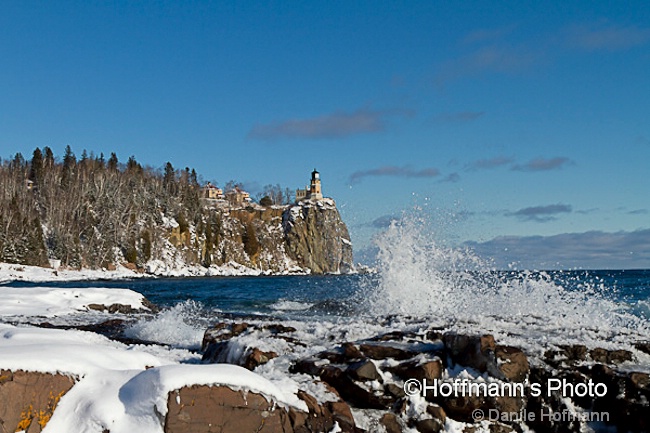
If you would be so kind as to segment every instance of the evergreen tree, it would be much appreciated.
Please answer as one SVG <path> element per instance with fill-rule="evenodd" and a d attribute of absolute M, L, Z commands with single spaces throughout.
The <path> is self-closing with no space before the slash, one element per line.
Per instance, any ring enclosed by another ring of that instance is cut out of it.
<path fill-rule="evenodd" d="M 167 162 L 164 169 L 163 186 L 167 192 L 172 193 L 170 194 L 175 194 L 176 190 L 176 177 L 174 169 L 171 163 Z"/>
<path fill-rule="evenodd" d="M 44 166 L 49 169 L 53 167 L 55 162 L 54 154 L 53 153 L 50 147 L 46 146 L 43 150 L 44 156 Z"/>
<path fill-rule="evenodd" d="M 44 164 L 42 152 L 39 148 L 36 148 L 33 153 L 30 168 L 30 174 L 29 178 L 33 181 L 36 186 L 42 185 L 44 174 Z"/>
<path fill-rule="evenodd" d="M 140 165 L 136 160 L 134 156 L 132 156 L 128 159 L 126 168 L 128 172 L 138 174 L 142 171 L 142 169 Z"/>
<path fill-rule="evenodd" d="M 24 159 L 23 155 L 19 152 L 17 153 L 16 153 L 11 164 L 10 165 L 14 172 L 18 172 L 23 171 L 26 165 L 25 159 Z"/>
<path fill-rule="evenodd" d="M 76 163 L 76 158 L 72 150 L 70 145 L 67 145 L 64 152 L 63 165 L 64 170 L 67 169 L 72 169 L 75 167 Z"/>
<path fill-rule="evenodd" d="M 118 167 L 118 159 L 115 153 L 113 152 L 112 152 L 107 164 L 107 168 L 112 171 L 117 171 Z"/>
<path fill-rule="evenodd" d="M 65 189 L 69 188 L 72 182 L 73 172 L 75 168 L 76 164 L 76 158 L 69 144 L 68 146 L 67 144 L 63 160 L 63 164 L 61 180 L 61 187 Z"/>

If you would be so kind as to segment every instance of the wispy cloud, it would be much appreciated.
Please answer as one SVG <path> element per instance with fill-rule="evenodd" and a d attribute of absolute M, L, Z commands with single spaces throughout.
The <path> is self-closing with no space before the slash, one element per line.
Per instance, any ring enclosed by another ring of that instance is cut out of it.
<path fill-rule="evenodd" d="M 524 73 L 545 64 L 554 62 L 568 51 L 599 52 L 607 51 L 612 52 L 625 50 L 650 44 L 650 27 L 642 27 L 603 21 L 559 28 L 556 32 L 538 36 L 533 40 L 527 40 L 524 35 L 514 34 L 518 26 L 512 25 L 494 29 L 478 29 L 470 32 L 459 40 L 459 55 L 440 64 L 434 79 L 436 84 L 440 86 L 450 81 L 464 77 L 483 76 L 487 74 L 499 74 L 512 75 Z"/>
<path fill-rule="evenodd" d="M 627 213 L 631 215 L 645 215 L 650 213 L 650 211 L 647 209 L 637 209 L 627 212 Z"/>
<path fill-rule="evenodd" d="M 519 47 L 513 46 L 503 43 L 499 43 L 481 47 L 469 53 L 443 63 L 440 67 L 436 77 L 436 82 L 439 86 L 450 80 L 456 79 L 465 76 L 472 76 L 487 73 L 514 74 L 527 70 L 539 62 L 541 56 L 533 49 L 529 47 Z"/>
<path fill-rule="evenodd" d="M 481 117 L 486 113 L 482 111 L 480 112 L 467 111 L 462 112 L 446 113 L 441 113 L 433 117 L 433 121 L 437 123 L 452 123 L 467 122 L 475 120 Z"/>
<path fill-rule="evenodd" d="M 380 110 L 360 109 L 353 112 L 337 112 L 311 118 L 301 119 L 291 119 L 265 124 L 255 125 L 248 134 L 248 138 L 265 140 L 306 138 L 307 139 L 322 139 L 341 138 L 359 134 L 374 133 L 385 130 L 390 116 L 407 116 L 413 114 L 406 110 Z"/>
<path fill-rule="evenodd" d="M 393 177 L 416 178 L 432 178 L 440 175 L 439 169 L 433 167 L 421 169 L 414 169 L 409 166 L 383 166 L 378 168 L 356 171 L 350 175 L 350 183 L 359 183 L 363 178 L 368 177 L 389 176 Z"/>
<path fill-rule="evenodd" d="M 481 170 L 497 168 L 506 165 L 512 164 L 514 161 L 514 157 L 501 156 L 497 156 L 497 157 L 485 159 L 481 159 L 473 162 L 467 166 L 468 169 L 473 170 Z"/>
<path fill-rule="evenodd" d="M 529 172 L 544 171 L 560 169 L 565 166 L 573 163 L 573 161 L 568 158 L 564 157 L 545 158 L 539 157 L 541 158 L 536 158 L 524 164 L 518 164 L 513 166 L 511 170 Z"/>
<path fill-rule="evenodd" d="M 548 222 L 557 219 L 557 215 L 565 213 L 571 213 L 573 208 L 569 205 L 561 204 L 555 204 L 551 205 L 538 206 L 523 208 L 517 211 L 506 213 L 506 216 L 512 216 L 524 221 Z"/>
<path fill-rule="evenodd" d="M 599 231 L 592 231 L 580 233 L 567 233 L 550 236 L 501 236 L 485 242 L 467 242 L 466 244 L 480 255 L 494 259 L 495 265 L 506 269 L 509 263 L 516 261 L 519 267 L 525 269 L 555 269 L 559 268 L 614 269 L 647 268 L 650 263 L 650 228 L 636 231 L 623 231 L 611 233 Z"/>
<path fill-rule="evenodd" d="M 440 182 L 445 183 L 456 183 L 460 181 L 461 179 L 460 175 L 458 173 L 454 172 L 455 173 L 451 173 L 440 180 Z"/>
<path fill-rule="evenodd" d="M 643 45 L 650 42 L 650 28 L 642 28 L 634 26 L 622 26 L 614 24 L 601 24 L 584 25 L 574 26 L 567 30 L 567 40 L 572 47 L 588 51 L 597 51 L 601 50 L 610 51 L 615 51 L 624 50 Z"/>

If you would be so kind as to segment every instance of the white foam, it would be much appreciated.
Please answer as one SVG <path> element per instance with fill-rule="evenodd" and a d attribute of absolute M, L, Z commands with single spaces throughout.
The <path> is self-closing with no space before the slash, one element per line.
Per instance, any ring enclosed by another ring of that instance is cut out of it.
<path fill-rule="evenodd" d="M 191 300 L 188 300 L 163 311 L 151 318 L 142 318 L 137 322 L 129 326 L 125 331 L 125 336 L 147 341 L 153 341 L 177 347 L 188 348 L 192 349 L 200 347 L 204 331 L 208 325 L 207 320 L 203 319 L 205 315 L 202 304 Z"/>
<path fill-rule="evenodd" d="M 525 328 L 535 335 L 535 329 L 567 334 L 588 329 L 596 332 L 613 334 L 625 330 L 648 334 L 648 323 L 632 313 L 622 304 L 612 300 L 601 286 L 584 284 L 575 290 L 569 290 L 554 282 L 550 275 L 540 272 L 521 272 L 514 278 L 497 273 L 469 250 L 440 247 L 425 233 L 421 221 L 405 218 L 399 222 L 393 222 L 386 232 L 377 238 L 379 279 L 378 287 L 368 291 L 367 313 L 381 316 L 395 314 L 403 316 L 435 318 L 449 323 L 460 321 L 488 324 L 494 329 Z"/>
<path fill-rule="evenodd" d="M 270 305 L 270 308 L 280 311 L 300 311 L 307 310 L 313 306 L 314 304 L 311 303 L 294 301 L 280 299 L 276 302 Z"/>

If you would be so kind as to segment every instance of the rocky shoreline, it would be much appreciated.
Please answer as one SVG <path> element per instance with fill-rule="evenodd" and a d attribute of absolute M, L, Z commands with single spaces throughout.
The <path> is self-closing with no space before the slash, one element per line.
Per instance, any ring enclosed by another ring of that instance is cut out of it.
<path fill-rule="evenodd" d="M 218 384 L 185 386 L 167 394 L 167 413 L 159 419 L 164 432 L 331 432 L 466 432 L 581 432 L 590 427 L 593 431 L 645 432 L 650 430 L 647 419 L 650 397 L 650 381 L 647 373 L 630 369 L 635 359 L 650 354 L 650 343 L 637 341 L 633 350 L 616 350 L 580 345 L 548 347 L 542 355 L 527 353 L 521 348 L 501 344 L 490 334 L 457 332 L 434 326 L 413 330 L 395 331 L 360 340 L 334 340 L 322 342 L 324 348 L 304 356 L 306 344 L 293 327 L 275 322 L 231 320 L 219 322 L 205 331 L 201 348 L 202 364 L 222 363 L 233 364 L 263 375 L 272 370 L 301 384 L 296 397 L 305 404 L 300 408 L 277 404 L 272 397 Z M 39 432 L 55 411 L 58 402 L 79 378 L 64 375 L 5 370 L 0 373 L 0 401 L 4 401 L 0 422 L 9 431 Z M 104 323 L 76 328 L 96 332 L 127 344 L 156 344 L 126 338 L 123 332 L 128 320 L 113 319 Z M 475 393 L 464 391 L 473 383 Z"/>
<path fill-rule="evenodd" d="M 341 342 L 311 357 L 293 362 L 289 373 L 307 375 L 326 384 L 338 398 L 337 403 L 355 409 L 371 409 L 377 411 L 376 417 L 387 432 L 396 433 L 411 429 L 423 433 L 444 431 L 450 420 L 467 423 L 461 430 L 468 433 L 487 428 L 491 432 L 522 432 L 524 426 L 538 432 L 579 432 L 587 424 L 601 428 L 612 427 L 619 431 L 645 432 L 650 428 L 646 416 L 650 399 L 650 381 L 647 373 L 628 370 L 622 366 L 635 358 L 635 353 L 627 350 L 609 350 L 598 347 L 590 349 L 582 345 L 565 346 L 546 351 L 543 358 L 531 360 L 521 348 L 501 345 L 489 334 L 468 335 L 431 328 L 417 333 L 397 331 L 362 341 Z M 236 361 L 228 357 L 229 348 L 238 346 L 234 340 L 256 330 L 255 326 L 241 323 L 221 323 L 206 332 L 203 343 L 204 362 L 222 362 L 228 359 L 252 370 L 277 356 L 274 352 L 263 352 L 256 348 L 248 348 Z M 292 339 L 292 330 L 280 325 L 268 325 L 272 331 L 269 338 L 280 338 L 293 344 L 302 344 Z M 333 420 L 338 421 L 342 431 L 352 432 L 366 431 L 346 421 L 345 415 L 331 411 Z M 463 392 L 462 384 L 483 384 L 490 390 L 489 395 L 471 395 Z M 650 343 L 638 342 L 635 349 L 650 355 Z M 608 419 L 589 424 L 597 413 L 608 413 Z M 512 388 L 524 391 L 510 396 Z M 431 387 L 422 394 L 423 387 Z"/>

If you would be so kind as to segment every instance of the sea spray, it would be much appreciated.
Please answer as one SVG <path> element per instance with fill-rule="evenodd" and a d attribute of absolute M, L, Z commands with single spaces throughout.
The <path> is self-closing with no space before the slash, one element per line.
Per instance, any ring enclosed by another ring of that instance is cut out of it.
<path fill-rule="evenodd" d="M 536 325 L 547 330 L 586 329 L 615 333 L 623 329 L 647 332 L 648 322 L 631 313 L 624 304 L 614 301 L 614 291 L 597 282 L 580 284 L 569 289 L 570 283 L 554 274 L 535 271 L 496 271 L 487 260 L 478 257 L 468 249 L 444 247 L 437 244 L 426 230 L 426 225 L 420 218 L 408 216 L 394 222 L 374 240 L 378 249 L 377 264 L 379 274 L 373 289 L 367 291 L 366 312 L 376 316 L 395 315 L 451 321 L 506 322 L 511 324 L 524 323 L 528 326 Z"/>
<path fill-rule="evenodd" d="M 162 311 L 152 318 L 144 318 L 135 323 L 125 330 L 125 336 L 147 341 L 154 341 L 179 348 L 196 349 L 200 348 L 203 334 L 208 325 L 208 315 L 203 305 L 199 302 L 187 300 Z"/>

